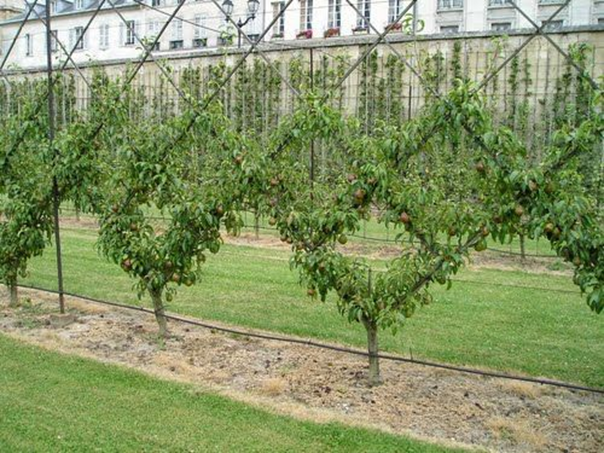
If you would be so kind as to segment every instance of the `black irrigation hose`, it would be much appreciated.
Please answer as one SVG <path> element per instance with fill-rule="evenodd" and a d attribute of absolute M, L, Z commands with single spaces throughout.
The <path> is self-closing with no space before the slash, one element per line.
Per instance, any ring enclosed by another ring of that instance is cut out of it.
<path fill-rule="evenodd" d="M 487 371 L 423 360 L 405 358 L 388 354 L 377 354 L 380 359 L 413 364 L 434 368 L 488 377 L 526 382 L 600 394 L 604 394 L 604 389 L 577 385 L 554 380 L 533 378 Z M 256 333 L 224 327 L 214 325 L 174 315 L 166 314 L 166 318 L 178 322 L 217 331 L 266 340 L 308 346 L 359 356 L 368 357 L 368 352 L 316 342 L 311 340 L 304 340 L 296 338 L 276 336 L 260 333 Z M 153 310 L 142 307 L 112 302 L 68 292 L 63 292 L 64 295 L 91 302 L 150 314 L 154 314 Z M 18 285 L 22 288 L 41 291 L 58 295 L 58 291 L 27 285 Z"/>

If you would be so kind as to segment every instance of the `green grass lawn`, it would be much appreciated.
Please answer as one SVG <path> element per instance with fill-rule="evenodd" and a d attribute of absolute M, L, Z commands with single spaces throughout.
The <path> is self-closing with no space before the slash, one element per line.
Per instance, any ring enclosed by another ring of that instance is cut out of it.
<path fill-rule="evenodd" d="M 23 345 L 0 334 L 0 452 L 46 452 L 50 451 L 155 452 L 258 452 L 262 451 L 281 452 L 443 452 L 451 450 L 374 431 L 348 427 L 338 424 L 314 424 L 276 415 L 218 396 L 198 391 L 190 386 L 163 381 L 126 369 L 63 355 Z"/>
<path fill-rule="evenodd" d="M 603 319 L 591 312 L 568 276 L 530 274 L 516 271 L 487 270 L 475 271 L 464 270 L 458 277 L 472 282 L 457 282 L 449 292 L 439 287 L 435 288 L 435 303 L 419 310 L 395 338 L 388 331 L 381 334 L 381 346 L 383 350 L 453 363 L 519 372 L 596 386 L 604 386 L 604 336 Z M 322 304 L 308 299 L 297 281 L 297 275 L 289 270 L 287 251 L 228 245 L 218 255 L 210 257 L 205 265 L 201 282 L 193 288 L 182 288 L 168 310 L 186 315 L 306 337 L 312 337 L 361 347 L 365 346 L 365 332 L 359 325 L 350 325 L 338 314 L 333 303 Z M 64 229 L 63 234 L 66 290 L 84 295 L 137 304 L 132 281 L 116 266 L 101 259 L 94 250 L 95 231 Z M 44 256 L 33 260 L 31 267 L 31 276 L 24 283 L 56 289 L 54 251 L 49 249 Z M 494 284 L 512 284 L 545 289 L 531 289 L 500 286 Z M 557 289 L 571 291 L 571 293 L 550 291 Z"/>
<path fill-rule="evenodd" d="M 379 223 L 374 217 L 369 220 L 362 222 L 360 231 L 350 237 L 351 243 L 363 244 L 369 247 L 378 248 L 395 241 L 397 235 L 401 232 L 401 228 L 394 228 L 391 224 L 387 227 L 383 223 Z M 536 241 L 527 238 L 525 242 L 525 251 L 528 256 L 535 255 L 550 256 L 554 257 L 555 253 L 548 242 L 544 239 Z M 519 238 L 515 238 L 512 242 L 504 244 L 496 243 L 491 240 L 489 243 L 490 248 L 497 250 L 519 254 L 521 250 Z M 278 237 L 279 235 L 275 228 L 270 226 L 268 222 L 268 218 L 260 217 L 258 225 L 260 234 L 269 236 Z M 255 233 L 255 219 L 253 213 L 243 212 L 242 219 L 244 223 L 243 232 L 248 233 Z M 166 218 L 169 214 L 163 214 L 155 208 L 147 208 L 148 214 L 160 218 Z M 75 210 L 68 204 L 62 209 L 65 215 L 74 216 Z M 83 218 L 92 219 L 92 217 L 84 215 Z"/>

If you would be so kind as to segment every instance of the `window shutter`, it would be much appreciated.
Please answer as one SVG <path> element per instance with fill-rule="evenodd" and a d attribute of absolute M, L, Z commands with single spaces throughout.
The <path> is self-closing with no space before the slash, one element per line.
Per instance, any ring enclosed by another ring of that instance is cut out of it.
<path fill-rule="evenodd" d="M 126 34 L 125 25 L 124 23 L 120 23 L 120 44 L 121 46 L 125 46 L 126 42 Z"/>
<path fill-rule="evenodd" d="M 75 29 L 70 29 L 69 32 L 69 47 L 68 51 L 71 52 L 72 52 L 75 44 L 76 38 L 75 33 Z"/>

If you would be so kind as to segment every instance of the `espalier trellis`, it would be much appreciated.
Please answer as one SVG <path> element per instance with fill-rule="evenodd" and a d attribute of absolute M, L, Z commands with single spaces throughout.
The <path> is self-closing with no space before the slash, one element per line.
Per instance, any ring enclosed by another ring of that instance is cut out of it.
<path fill-rule="evenodd" d="M 257 43 L 232 53 L 226 48 L 204 68 L 177 69 L 151 56 L 154 46 L 185 2 L 178 3 L 156 37 L 118 78 L 95 71 L 85 100 L 75 96 L 78 105 L 59 123 L 56 90 L 62 79 L 47 68 L 47 92 L 17 107 L 10 90 L 3 91 L 9 126 L 0 131 L 0 163 L 3 167 L 0 231 L 5 235 L 0 247 L 3 281 L 14 287 L 15 270 L 23 276 L 29 258 L 43 250 L 49 231 L 58 232 L 58 205 L 67 201 L 96 215 L 100 222 L 98 250 L 133 278 L 139 297 L 150 296 L 162 336 L 169 335 L 165 309 L 180 285 L 189 286 L 199 282 L 206 253 L 218 253 L 222 244 L 221 231 L 239 232 L 244 211 L 266 216 L 292 250 L 291 266 L 297 268 L 310 296 L 325 299 L 329 292 L 335 293 L 339 312 L 367 329 L 371 384 L 379 383 L 378 329 L 399 329 L 416 308 L 432 301 L 431 284 L 451 284 L 451 277 L 466 263 L 470 250 L 483 251 L 489 240 L 503 242 L 521 235 L 547 238 L 558 255 L 575 266 L 574 280 L 595 312 L 604 309 L 604 237 L 601 214 L 597 206 L 601 175 L 590 181 L 585 159 L 601 149 L 603 128 L 601 87 L 590 78 L 583 48 L 570 48 L 569 67 L 559 78 L 547 125 L 525 124 L 526 108 L 518 108 L 521 82 L 527 92 L 532 82 L 529 64 L 522 66 L 519 50 L 508 51 L 503 43 L 495 43 L 495 52 L 476 83 L 468 79 L 479 63 L 468 40 L 457 39 L 436 50 L 419 50 L 417 41 L 411 38 L 401 51 L 384 38 L 395 26 L 379 32 L 365 17 L 365 22 L 380 37 L 359 47 L 359 58 L 349 58 L 315 46 L 296 48 L 274 65 Z M 399 254 L 380 269 L 362 257 L 350 256 L 339 247 L 371 217 L 395 229 Z M 544 131 L 540 154 L 534 153 L 521 138 L 532 130 Z M 18 242 L 20 223 L 34 232 L 33 241 Z M 37 175 L 50 181 L 38 192 L 33 180 Z M 159 213 L 164 221 L 158 224 L 148 213 Z M 275 25 L 278 15 L 266 28 L 261 38 Z M 489 99 L 488 87 L 502 99 Z M 417 1 L 412 1 L 401 14 L 400 20 Z M 151 78 L 140 69 L 157 70 Z M 44 90 L 44 85 L 33 85 L 32 92 Z M 18 244 L 19 261 L 13 259 Z M 47 21 L 48 44 L 51 31 Z"/>

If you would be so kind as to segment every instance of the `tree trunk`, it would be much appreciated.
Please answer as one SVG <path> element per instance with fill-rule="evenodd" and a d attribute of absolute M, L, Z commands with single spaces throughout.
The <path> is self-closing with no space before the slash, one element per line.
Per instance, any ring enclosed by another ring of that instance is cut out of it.
<path fill-rule="evenodd" d="M 9 307 L 14 308 L 18 306 L 18 288 L 16 280 L 12 281 L 8 281 L 9 296 Z"/>
<path fill-rule="evenodd" d="M 255 224 L 254 222 L 255 238 L 258 239 L 259 239 L 260 233 L 260 217 L 258 213 L 256 211 L 255 214 L 254 218 Z"/>
<path fill-rule="evenodd" d="M 524 234 L 520 234 L 519 238 L 520 240 L 520 248 L 521 258 L 523 261 L 526 260 L 526 247 L 525 238 Z"/>
<path fill-rule="evenodd" d="M 167 325 L 167 319 L 165 315 L 165 308 L 162 299 L 162 292 L 160 291 L 149 290 L 153 305 L 154 309 L 154 313 L 159 327 L 159 336 L 165 338 L 169 336 Z"/>
<path fill-rule="evenodd" d="M 363 317 L 363 324 L 367 332 L 369 360 L 369 369 L 368 382 L 371 387 L 382 384 L 380 373 L 378 352 L 379 354 L 378 335 L 378 330 L 375 322 Z"/>

